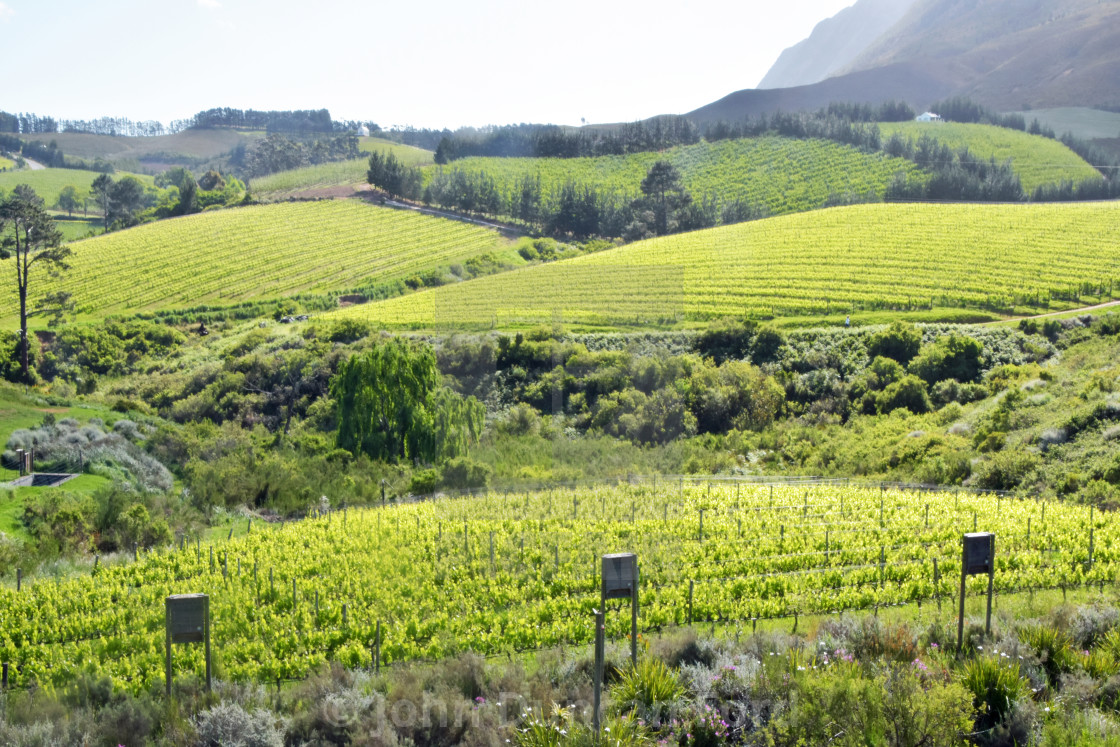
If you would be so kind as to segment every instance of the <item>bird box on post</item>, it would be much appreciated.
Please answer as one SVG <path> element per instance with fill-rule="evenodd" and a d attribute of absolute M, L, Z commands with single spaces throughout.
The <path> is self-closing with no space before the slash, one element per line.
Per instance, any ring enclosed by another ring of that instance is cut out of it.
<path fill-rule="evenodd" d="M 964 548 L 964 566 L 966 575 L 987 574 L 992 569 L 993 559 L 993 546 L 992 540 L 995 536 L 986 532 L 964 534 L 963 538 Z"/>
<path fill-rule="evenodd" d="M 990 625 L 993 593 L 995 562 L 994 558 L 995 548 L 995 534 L 987 532 L 965 533 L 962 538 L 962 559 L 958 625 L 958 652 L 962 649 L 965 606 L 966 576 L 986 574 L 988 578 L 987 601 L 985 631 L 990 634 Z"/>
<path fill-rule="evenodd" d="M 209 597 L 205 594 L 169 595 L 165 601 L 166 649 L 166 685 L 167 695 L 171 693 L 172 670 L 171 665 L 171 648 L 173 643 L 204 643 L 207 690 L 211 685 L 211 659 Z"/>
<path fill-rule="evenodd" d="M 636 555 L 631 553 L 602 555 L 602 599 L 630 598 L 634 595 L 637 585 L 637 564 Z"/>
<path fill-rule="evenodd" d="M 602 565 L 601 609 L 605 609 L 605 602 L 609 599 L 631 599 L 631 654 L 632 662 L 636 667 L 637 648 L 638 583 L 639 579 L 637 557 L 634 553 L 605 554 L 601 559 Z"/>

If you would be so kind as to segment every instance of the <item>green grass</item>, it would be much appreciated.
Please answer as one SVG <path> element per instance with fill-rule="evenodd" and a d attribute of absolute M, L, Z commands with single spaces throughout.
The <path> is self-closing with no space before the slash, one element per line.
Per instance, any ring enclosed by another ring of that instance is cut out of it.
<path fill-rule="evenodd" d="M 267 134 L 263 131 L 241 132 L 228 129 L 203 129 L 199 130 L 187 130 L 171 135 L 152 137 L 135 137 L 100 135 L 81 133 L 56 133 L 24 136 L 25 139 L 46 142 L 55 141 L 66 155 L 87 159 L 103 158 L 112 162 L 120 160 L 158 161 L 168 155 L 208 160 L 222 155 L 241 145 L 249 146 Z"/>
<path fill-rule="evenodd" d="M 972 154 L 984 159 L 995 157 L 998 163 L 1009 159 L 1025 190 L 1028 194 L 1038 186 L 1068 180 L 1075 182 L 1101 177 L 1099 172 L 1066 146 L 1054 140 L 1011 129 L 979 124 L 903 122 L 899 123 L 881 123 L 879 127 L 885 139 L 897 131 L 915 141 L 925 133 L 955 150 L 967 146 Z"/>
<path fill-rule="evenodd" d="M 1034 110 L 1019 112 L 1029 123 L 1036 118 L 1042 125 L 1052 128 L 1059 136 L 1070 131 L 1075 137 L 1089 139 L 1103 139 L 1120 138 L 1120 113 L 1082 107 L 1064 107 L 1051 109 Z"/>
<path fill-rule="evenodd" d="M 919 169 L 911 162 L 879 154 L 867 155 L 851 147 L 823 140 L 798 140 L 776 137 L 764 137 L 676 147 L 660 153 L 650 152 L 621 156 L 563 159 L 523 158 L 465 158 L 442 168 L 446 170 L 483 171 L 495 179 L 506 210 L 521 178 L 540 176 L 543 205 L 553 205 L 563 184 L 572 181 L 631 198 L 640 194 L 639 185 L 654 161 L 669 160 L 681 172 L 683 184 L 697 200 L 711 195 L 722 204 L 742 199 L 775 215 L 822 207 L 830 197 L 850 195 L 878 200 L 896 172 L 916 173 Z M 440 167 L 434 166 L 426 169 L 428 182 Z"/>
<path fill-rule="evenodd" d="M 48 209 L 57 203 L 59 192 L 66 186 L 71 185 L 77 188 L 80 198 L 88 195 L 91 184 L 100 174 L 96 172 L 82 170 L 50 168 L 36 171 L 26 170 L 15 172 L 0 172 L 0 189 L 11 191 L 16 185 L 25 184 L 30 185 L 44 201 Z M 149 176 L 133 175 L 147 186 L 153 186 L 153 178 Z M 113 174 L 114 181 L 120 179 L 123 173 Z M 90 209 L 94 209 L 94 204 L 90 201 Z"/>
<path fill-rule="evenodd" d="M 308 190 L 345 185 L 365 185 L 368 166 L 368 156 L 350 161 L 327 163 L 276 173 L 252 180 L 250 187 L 255 197 L 265 201 L 287 198 Z M 374 151 L 391 153 L 408 166 L 422 166 L 432 163 L 433 152 L 376 138 L 362 138 L 360 146 L 363 152 L 370 153 Z"/>
<path fill-rule="evenodd" d="M 0 156 L 0 170 L 14 169 L 15 165 L 15 162 L 7 158 Z"/>
<path fill-rule="evenodd" d="M 249 188 L 256 199 L 266 201 L 286 198 L 308 190 L 343 185 L 358 185 L 366 183 L 367 159 L 363 158 L 349 161 L 327 163 L 273 174 L 253 179 Z"/>
<path fill-rule="evenodd" d="M 333 313 L 361 317 L 390 326 L 421 328 L 489 327 L 548 322 L 558 313 L 565 323 L 654 325 L 727 316 L 833 316 L 892 310 L 917 311 L 939 308 L 995 311 L 1038 305 L 1040 312 L 1082 305 L 1079 283 L 1103 284 L 1106 293 L 1120 294 L 1120 229 L 1112 204 L 1075 203 L 1071 204 L 988 205 L 873 204 L 811 212 L 644 241 L 605 252 L 519 270 Z"/>
<path fill-rule="evenodd" d="M 99 234 L 103 231 L 103 220 L 98 217 L 83 218 L 76 216 L 72 218 L 67 218 L 61 213 L 55 215 L 56 219 L 56 224 L 62 233 L 64 242 L 73 242 L 89 237 L 90 233 Z"/>
<path fill-rule="evenodd" d="M 496 232 L 464 223 L 368 205 L 357 201 L 329 201 L 256 206 L 210 212 L 148 224 L 72 244 L 71 269 L 58 281 L 40 275 L 32 294 L 36 297 L 57 288 L 72 292 L 81 318 L 96 318 L 115 313 L 278 298 L 304 291 L 321 292 L 350 289 L 400 280 L 493 251 L 504 251 L 509 242 Z M 17 308 L 13 283 L 1 289 L 9 321 Z"/>
<path fill-rule="evenodd" d="M 380 152 L 390 152 L 400 161 L 406 165 L 413 166 L 419 166 L 433 163 L 434 153 L 417 147 L 406 145 L 375 137 L 360 138 L 359 148 L 365 153 Z"/>

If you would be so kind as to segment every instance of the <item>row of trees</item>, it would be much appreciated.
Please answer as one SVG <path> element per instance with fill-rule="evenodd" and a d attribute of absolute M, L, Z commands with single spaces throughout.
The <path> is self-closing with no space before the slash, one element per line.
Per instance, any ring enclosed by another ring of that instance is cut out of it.
<path fill-rule="evenodd" d="M 126 227 L 137 224 L 137 215 L 148 205 L 149 196 L 143 183 L 134 176 L 127 175 L 116 181 L 107 174 L 102 174 L 93 181 L 90 188 L 90 195 L 103 214 L 105 230 L 108 231 L 111 226 Z"/>
<path fill-rule="evenodd" d="M 102 117 L 91 120 L 61 119 L 29 113 L 12 114 L 0 110 L 0 133 L 35 134 L 49 134 L 63 132 L 75 132 L 116 136 L 147 137 L 173 134 L 188 129 L 208 129 L 220 127 L 238 129 L 263 130 L 293 134 L 328 133 L 335 131 L 336 127 L 327 109 L 311 110 L 280 110 L 264 111 L 227 108 L 215 108 L 200 112 L 187 119 L 175 120 L 166 126 L 157 121 L 135 121 L 121 117 Z"/>
<path fill-rule="evenodd" d="M 421 170 L 403 165 L 392 153 L 371 153 L 367 175 L 368 182 L 395 197 L 422 200 L 426 203 L 461 212 L 513 217 L 553 235 L 581 238 L 600 237 L 620 237 L 633 240 L 765 217 L 766 211 L 739 200 L 722 204 L 711 196 L 697 201 L 684 189 L 679 171 L 667 161 L 656 161 L 639 186 L 640 196 L 635 199 L 588 184 L 565 183 L 552 199 L 545 200 L 539 176 L 523 176 L 508 194 L 501 192 L 495 179 L 485 172 L 471 172 L 460 169 L 436 172 L 423 189 Z"/>
<path fill-rule="evenodd" d="M 824 137 L 876 151 L 879 147 L 877 129 L 852 127 L 856 123 L 908 121 L 916 115 L 906 102 L 892 101 L 879 105 L 835 103 L 817 113 L 793 114 L 780 112 L 735 124 L 720 121 L 701 130 L 694 122 L 683 116 L 668 115 L 622 125 L 616 128 L 565 128 L 553 125 L 514 125 L 483 130 L 465 130 L 440 135 L 436 151 L 436 163 L 444 163 L 471 156 L 502 157 L 546 157 L 569 158 L 657 151 L 698 142 L 701 136 L 710 141 L 755 136 L 771 132 L 791 137 Z"/>
<path fill-rule="evenodd" d="M 966 148 L 955 150 L 924 134 L 915 143 L 895 133 L 884 145 L 883 150 L 890 155 L 906 158 L 933 174 L 927 180 L 920 177 L 909 178 L 900 172 L 886 189 L 885 196 L 886 200 L 953 200 L 1015 202 L 1027 198 L 1009 160 L 998 164 L 993 157 L 986 160 L 975 156 Z"/>
<path fill-rule="evenodd" d="M 293 134 L 330 133 L 335 129 L 328 109 L 310 110 L 272 110 L 268 111 L 246 110 L 223 107 L 199 112 L 188 120 L 187 128 L 196 129 L 225 128 L 263 130 Z"/>
<path fill-rule="evenodd" d="M 126 175 L 117 180 L 106 174 L 97 177 L 91 186 L 89 194 L 104 216 L 105 230 L 125 228 L 146 221 L 196 213 L 214 206 L 231 206 L 242 203 L 248 195 L 245 185 L 236 178 L 226 178 L 213 169 L 197 179 L 185 167 L 174 167 L 156 177 L 154 189 L 146 186 L 132 175 Z M 58 208 L 69 211 L 77 208 L 79 196 L 75 187 L 67 187 L 60 192 Z"/>
<path fill-rule="evenodd" d="M 574 128 L 522 124 L 489 129 L 485 131 L 463 131 L 441 137 L 436 149 L 435 161 L 441 164 L 470 156 L 509 157 L 544 157 L 567 158 L 655 151 L 698 142 L 700 137 L 699 130 L 693 122 L 682 116 L 668 115 L 622 125 L 616 129 Z"/>
<path fill-rule="evenodd" d="M 258 142 L 237 162 L 232 164 L 250 177 L 259 176 L 321 163 L 355 159 L 361 156 L 358 137 L 354 132 L 306 141 L 295 140 L 274 132 Z"/>

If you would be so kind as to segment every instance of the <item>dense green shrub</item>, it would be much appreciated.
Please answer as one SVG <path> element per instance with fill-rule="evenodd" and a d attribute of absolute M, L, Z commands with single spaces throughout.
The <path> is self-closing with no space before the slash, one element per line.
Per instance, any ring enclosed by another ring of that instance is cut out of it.
<path fill-rule="evenodd" d="M 1012 490 L 1020 486 L 1038 467 L 1038 457 L 1032 453 L 1016 450 L 1001 451 L 978 463 L 973 470 L 973 478 L 976 485 L 983 488 L 1005 490 Z"/>
<path fill-rule="evenodd" d="M 455 457 L 447 461 L 443 466 L 440 481 L 443 486 L 453 489 L 477 489 L 486 487 L 493 471 L 488 465 L 474 461 L 467 457 Z"/>
<path fill-rule="evenodd" d="M 695 347 L 698 353 L 705 357 L 710 357 L 715 363 L 720 364 L 728 360 L 747 358 L 751 351 L 753 342 L 758 332 L 758 323 L 748 320 L 744 321 L 724 319 L 712 323 L 695 338 Z"/>
<path fill-rule="evenodd" d="M 909 363 L 909 370 L 931 385 L 946 379 L 955 379 L 962 382 L 976 381 L 981 371 L 981 355 L 984 347 L 978 340 L 962 335 L 953 334 L 938 338 L 934 343 L 923 346 L 916 357 Z"/>
<path fill-rule="evenodd" d="M 922 336 L 920 331 L 912 324 L 896 321 L 886 329 L 872 335 L 868 343 L 868 355 L 872 358 L 880 356 L 892 359 L 905 367 L 917 354 L 921 346 Z"/>

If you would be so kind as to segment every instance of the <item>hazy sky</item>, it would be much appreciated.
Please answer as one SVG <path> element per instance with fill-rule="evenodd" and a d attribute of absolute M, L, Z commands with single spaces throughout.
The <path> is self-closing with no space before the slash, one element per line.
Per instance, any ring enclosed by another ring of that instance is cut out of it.
<path fill-rule="evenodd" d="M 808 0 L 668 3 L 661 0 L 510 0 L 399 2 L 329 0 L 0 0 L 0 110 L 73 118 L 112 116 L 169 121 L 217 106 L 263 109 L 329 108 L 335 118 L 373 120 L 383 127 L 407 125 L 434 127 L 535 122 L 564 123 L 630 121 L 661 113 L 684 113 L 740 89 L 755 86 L 782 50 L 807 36 L 815 24 L 855 0 Z"/>

